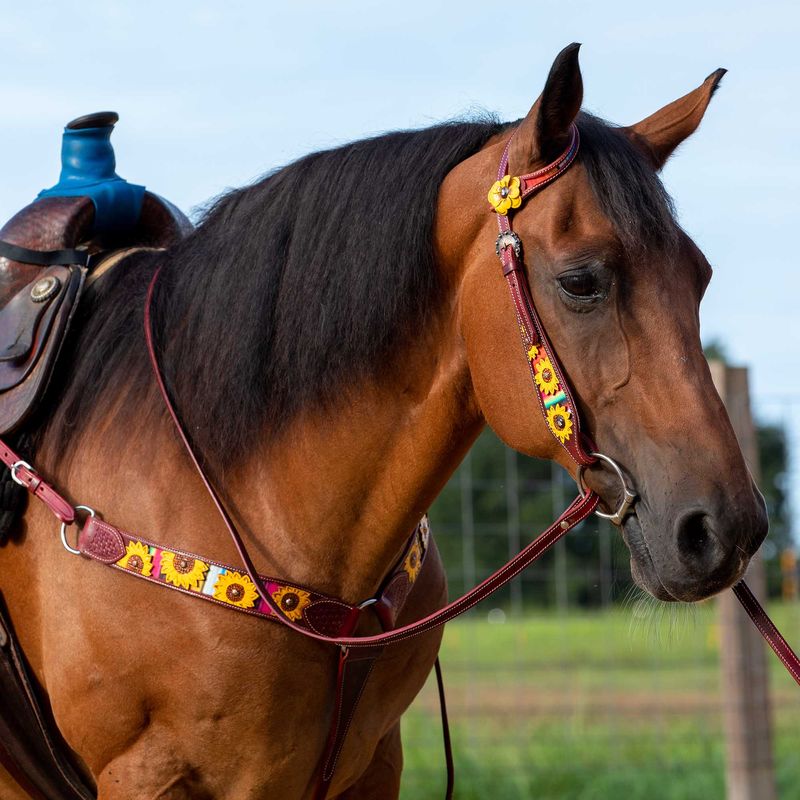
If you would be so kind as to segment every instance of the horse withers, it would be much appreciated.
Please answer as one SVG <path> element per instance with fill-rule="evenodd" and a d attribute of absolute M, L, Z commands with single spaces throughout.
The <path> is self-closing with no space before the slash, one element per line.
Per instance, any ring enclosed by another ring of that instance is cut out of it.
<path fill-rule="evenodd" d="M 718 70 L 695 90 L 632 127 L 617 128 L 581 111 L 582 84 L 575 45 L 558 55 L 539 99 L 519 124 L 480 120 L 382 136 L 308 156 L 216 202 L 195 232 L 163 253 L 140 253 L 96 282 L 84 298 L 62 366 L 62 389 L 35 435 L 36 467 L 74 502 L 87 504 L 127 531 L 236 566 L 237 554 L 176 436 L 152 374 L 142 334 L 144 299 L 157 269 L 151 324 L 167 390 L 260 570 L 353 604 L 374 595 L 405 549 L 410 533 L 487 422 L 509 446 L 529 455 L 557 460 L 576 474 L 562 442 L 567 427 L 548 423 L 530 389 L 552 380 L 542 367 L 532 371 L 495 249 L 498 222 L 486 199 L 507 141 L 510 175 L 534 172 L 564 152 L 574 123 L 582 141 L 576 160 L 560 178 L 511 214 L 536 308 L 569 379 L 594 446 L 623 465 L 639 497 L 621 525 L 638 584 L 663 600 L 698 600 L 735 583 L 766 533 L 765 510 L 710 377 L 700 346 L 698 307 L 711 271 L 704 257 L 678 225 L 657 174 L 673 150 L 697 128 L 723 73 Z M 157 588 L 63 551 L 48 510 L 31 502 L 18 534 L 0 551 L 2 591 L 59 729 L 101 800 L 155 798 L 314 797 L 334 703 L 336 650 L 262 620 Z M 430 672 L 442 634 L 437 631 L 388 647 L 373 668 L 327 794 L 332 799 L 397 797 L 402 763 L 399 720 Z M 445 577 L 433 544 L 396 622 L 401 625 L 431 613 L 446 600 Z M 620 502 L 618 479 L 597 463 L 583 475 L 611 512 Z M 357 633 L 376 632 L 379 621 L 367 615 Z M 7 781 L 2 796 L 24 796 Z"/>

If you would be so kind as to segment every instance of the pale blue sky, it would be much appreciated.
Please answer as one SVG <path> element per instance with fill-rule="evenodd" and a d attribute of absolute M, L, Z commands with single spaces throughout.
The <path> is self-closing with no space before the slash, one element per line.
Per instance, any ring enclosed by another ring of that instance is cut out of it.
<path fill-rule="evenodd" d="M 71 117 L 110 107 L 122 117 L 114 136 L 120 175 L 153 188 L 187 210 L 303 153 L 381 131 L 423 125 L 476 109 L 488 109 L 509 120 L 523 115 L 540 90 L 555 53 L 570 41 L 581 41 L 586 107 L 615 122 L 632 123 L 694 87 L 719 65 L 729 70 L 700 130 L 665 168 L 665 180 L 679 208 L 681 222 L 704 250 L 716 272 L 702 309 L 703 337 L 724 339 L 734 360 L 752 366 L 753 392 L 762 414 L 775 414 L 777 396 L 795 396 L 794 420 L 800 419 L 800 324 L 795 305 L 800 297 L 797 256 L 800 221 L 800 63 L 798 59 L 800 8 L 795 2 L 687 2 L 540 2 L 486 3 L 407 0 L 396 4 L 373 2 L 229 3 L 95 0 L 15 3 L 5 0 L 0 15 L 0 174 L 3 178 L 0 217 L 4 219 L 57 179 L 60 130 Z"/>

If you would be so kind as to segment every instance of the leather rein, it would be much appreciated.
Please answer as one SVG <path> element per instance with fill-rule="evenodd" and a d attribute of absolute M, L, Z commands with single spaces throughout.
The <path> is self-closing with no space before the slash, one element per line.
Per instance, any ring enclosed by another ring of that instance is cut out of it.
<path fill-rule="evenodd" d="M 279 622 L 299 634 L 339 648 L 335 709 L 318 779 L 315 800 L 325 799 L 356 706 L 375 662 L 385 647 L 424 634 L 459 616 L 509 582 L 574 527 L 594 512 L 620 524 L 637 500 L 621 467 L 606 454 L 594 452 L 580 425 L 578 406 L 536 310 L 522 260 L 522 243 L 512 229 L 509 212 L 562 175 L 574 161 L 580 147 L 578 129 L 572 125 L 569 146 L 557 160 L 539 170 L 523 176 L 508 176 L 509 138 L 488 197 L 499 222 L 496 249 L 509 288 L 534 392 L 549 430 L 577 467 L 579 494 L 556 520 L 510 561 L 464 595 L 422 619 L 396 628 L 395 622 L 429 550 L 427 519 L 420 521 L 394 569 L 386 576 L 377 595 L 355 605 L 259 574 L 235 524 L 197 456 L 166 387 L 158 361 L 152 330 L 151 307 L 160 270 L 153 275 L 145 303 L 144 330 L 148 353 L 161 396 L 184 445 L 235 546 L 244 569 L 226 566 L 199 555 L 163 547 L 102 521 L 87 505 L 74 507 L 0 439 L 0 459 L 10 468 L 12 477 L 46 505 L 61 523 L 61 538 L 66 549 L 171 588 Z M 800 686 L 800 661 L 742 580 L 732 589 L 774 652 Z M 622 500 L 614 513 L 598 512 L 599 496 L 585 487 L 583 469 L 600 461 L 614 469 L 622 486 Z M 436 670 L 442 707 L 448 775 L 447 798 L 453 797 L 453 772 L 440 667 L 437 659 Z M 371 607 L 384 632 L 367 636 L 354 636 L 359 619 Z M 76 522 L 77 508 L 90 514 L 80 529 L 77 549 L 67 543 L 67 528 Z"/>

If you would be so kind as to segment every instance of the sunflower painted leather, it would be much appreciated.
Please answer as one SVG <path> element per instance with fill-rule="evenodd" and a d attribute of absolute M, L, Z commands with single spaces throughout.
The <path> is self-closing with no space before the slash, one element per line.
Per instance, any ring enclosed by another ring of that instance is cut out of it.
<path fill-rule="evenodd" d="M 258 574 L 260 587 L 256 586 L 246 570 L 221 563 L 211 558 L 172 547 L 165 547 L 145 538 L 120 529 L 94 516 L 90 516 L 80 531 L 77 547 L 83 555 L 149 582 L 241 612 L 277 622 L 277 611 L 286 620 L 322 636 L 347 636 L 353 633 L 363 610 L 370 608 L 376 613 L 384 629 L 391 629 L 423 567 L 428 549 L 430 530 L 426 516 L 417 524 L 400 557 L 384 581 L 376 597 L 359 605 L 351 605 L 302 585 Z M 271 606 L 264 598 L 266 593 L 275 602 Z"/>

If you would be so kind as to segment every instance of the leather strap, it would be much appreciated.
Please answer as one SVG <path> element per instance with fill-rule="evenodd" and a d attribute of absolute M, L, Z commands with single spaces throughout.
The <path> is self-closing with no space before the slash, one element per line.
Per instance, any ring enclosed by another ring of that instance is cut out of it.
<path fill-rule="evenodd" d="M 77 265 L 89 267 L 93 256 L 86 249 L 67 249 L 48 251 L 41 251 L 31 249 L 0 240 L 0 256 L 22 263 L 41 266 L 64 265 Z"/>
<path fill-rule="evenodd" d="M 733 586 L 732 590 L 755 625 L 767 643 L 782 662 L 797 684 L 800 685 L 800 659 L 784 638 L 750 589 L 744 581 L 740 581 Z"/>
<path fill-rule="evenodd" d="M 499 232 L 496 248 L 511 295 L 535 394 L 545 421 L 554 436 L 576 464 L 586 466 L 596 462 L 596 458 L 590 454 L 592 448 L 585 445 L 581 432 L 579 412 L 563 369 L 545 332 L 532 298 L 522 258 L 522 244 L 518 236 L 513 233 L 508 212 L 496 214 Z M 568 147 L 558 159 L 541 169 L 514 179 L 520 183 L 520 203 L 558 178 L 574 161 L 577 155 L 580 141 L 577 127 L 573 123 Z M 507 176 L 510 147 L 513 140 L 513 134 L 503 152 L 497 172 L 497 186 Z"/>
<path fill-rule="evenodd" d="M 42 479 L 34 469 L 17 455 L 4 441 L 0 439 L 0 460 L 10 469 L 13 479 L 45 504 L 56 517 L 63 523 L 70 524 L 75 521 L 75 510 L 69 502 L 65 499 L 51 486 Z"/>
<path fill-rule="evenodd" d="M 257 587 L 247 575 L 239 573 L 238 569 L 205 556 L 173 547 L 164 547 L 148 539 L 126 531 L 94 516 L 89 516 L 78 535 L 78 549 L 82 555 L 157 585 L 256 617 L 277 621 L 281 618 L 289 619 L 305 629 L 326 636 L 351 635 L 364 607 L 373 608 L 385 629 L 392 627 L 427 560 L 429 528 L 425 517 L 415 528 L 393 569 L 389 573 L 376 597 L 356 606 L 318 592 L 312 588 L 269 576 L 257 575 Z M 271 596 L 280 611 L 277 615 L 258 595 L 258 585 Z"/>
<path fill-rule="evenodd" d="M 334 711 L 328 740 L 323 757 L 315 796 L 315 800 L 324 800 L 327 796 L 349 728 L 364 690 L 377 660 L 384 650 L 383 646 L 353 650 L 341 648 L 338 666 Z"/>

